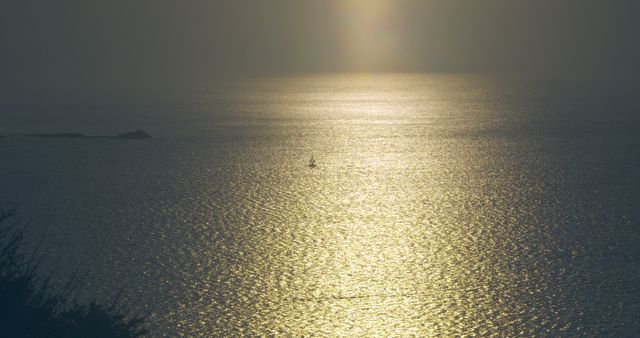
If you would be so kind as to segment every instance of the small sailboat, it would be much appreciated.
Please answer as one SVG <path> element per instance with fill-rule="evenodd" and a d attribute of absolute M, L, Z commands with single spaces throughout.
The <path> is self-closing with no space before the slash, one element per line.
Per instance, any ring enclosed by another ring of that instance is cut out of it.
<path fill-rule="evenodd" d="M 312 158 L 310 158 L 308 166 L 311 168 L 313 168 L 317 167 L 317 165 L 315 160 L 313 156 L 310 157 Z"/>

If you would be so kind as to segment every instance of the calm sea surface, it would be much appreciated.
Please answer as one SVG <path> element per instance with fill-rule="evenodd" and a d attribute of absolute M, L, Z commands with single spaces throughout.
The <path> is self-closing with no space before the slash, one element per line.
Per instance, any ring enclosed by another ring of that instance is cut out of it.
<path fill-rule="evenodd" d="M 640 111 L 637 97 L 593 86 L 526 84 L 475 76 L 368 75 L 328 75 L 240 82 L 214 95 L 207 104 L 162 112 L 141 126 L 109 125 L 20 127 L 26 131 L 59 131 L 106 134 L 141 128 L 158 137 L 150 140 L 43 139 L 18 136 L 16 127 L 0 128 L 8 136 L 0 140 L 0 202 L 20 202 L 22 219 L 34 221 L 29 230 L 35 239 L 49 223 L 43 251 L 48 255 L 43 273 L 55 268 L 61 279 L 77 266 L 89 273 L 82 291 L 89 296 L 110 299 L 122 290 L 121 300 L 137 313 L 148 313 L 152 336 L 204 336 L 271 335 L 296 336 L 640 336 Z M 314 170 L 306 166 L 312 154 L 319 164 Z"/>

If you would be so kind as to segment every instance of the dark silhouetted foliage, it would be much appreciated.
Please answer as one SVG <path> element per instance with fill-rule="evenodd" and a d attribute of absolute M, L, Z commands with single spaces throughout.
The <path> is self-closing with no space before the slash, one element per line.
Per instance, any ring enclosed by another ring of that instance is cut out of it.
<path fill-rule="evenodd" d="M 75 291 L 82 278 L 72 277 L 61 290 L 53 291 L 49 285 L 50 276 L 42 281 L 38 281 L 35 272 L 42 261 L 42 257 L 26 259 L 20 249 L 23 238 L 23 232 L 15 218 L 17 209 L 0 205 L 0 337 L 139 337 L 147 334 L 142 325 L 144 321 L 140 318 L 128 318 L 121 309 L 114 309 L 113 305 L 107 306 L 92 302 L 83 305 L 77 301 Z"/>

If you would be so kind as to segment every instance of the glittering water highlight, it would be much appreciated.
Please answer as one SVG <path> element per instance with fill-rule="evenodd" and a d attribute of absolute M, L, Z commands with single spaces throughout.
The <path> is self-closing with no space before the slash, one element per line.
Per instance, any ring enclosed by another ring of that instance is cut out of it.
<path fill-rule="evenodd" d="M 615 110 L 607 109 L 608 96 L 586 98 L 579 93 L 522 87 L 474 76 L 388 75 L 312 76 L 245 82 L 221 92 L 210 116 L 199 112 L 196 123 L 152 126 L 149 131 L 162 137 L 146 141 L 80 140 L 43 140 L 11 136 L 0 141 L 0 199 L 21 201 L 36 221 L 51 216 L 53 225 L 46 246 L 52 265 L 72 268 L 83 261 L 90 271 L 86 291 L 108 297 L 124 287 L 123 297 L 134 309 L 149 310 L 153 336 L 277 335 L 290 336 L 525 336 L 638 335 L 639 300 L 640 178 L 640 146 L 633 103 L 619 102 Z M 307 167 L 311 155 L 317 160 L 317 168 Z"/>

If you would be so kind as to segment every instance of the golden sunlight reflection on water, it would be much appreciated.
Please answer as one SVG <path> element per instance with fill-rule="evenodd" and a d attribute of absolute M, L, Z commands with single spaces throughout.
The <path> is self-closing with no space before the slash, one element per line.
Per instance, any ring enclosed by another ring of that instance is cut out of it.
<path fill-rule="evenodd" d="M 151 336 L 497 336 L 640 336 L 639 326 L 640 216 L 638 205 L 640 155 L 636 101 L 621 101 L 619 91 L 533 84 L 476 75 L 357 74 L 325 75 L 233 82 L 201 109 L 184 108 L 184 114 L 150 132 L 160 137 L 143 141 L 119 142 L 109 139 L 50 139 L 7 136 L 1 141 L 0 193 L 5 201 L 25 201 L 26 215 L 43 224 L 53 215 L 52 228 L 43 246 L 48 267 L 61 268 L 61 281 L 79 266 L 90 265 L 86 293 L 111 302 L 122 289 L 122 300 L 136 313 L 147 313 Z M 317 161 L 317 168 L 307 166 L 312 155 Z"/>
<path fill-rule="evenodd" d="M 516 184 L 530 185 L 535 182 L 500 175 L 501 163 L 492 154 L 493 143 L 472 138 L 437 135 L 437 126 L 445 125 L 455 132 L 466 126 L 457 120 L 469 112 L 485 117 L 491 110 L 475 103 L 469 108 L 469 102 L 486 93 L 463 92 L 465 100 L 454 100 L 438 78 L 429 82 L 416 76 L 346 77 L 290 80 L 262 87 L 256 102 L 262 110 L 252 109 L 250 113 L 282 118 L 284 125 L 305 122 L 294 145 L 263 144 L 259 151 L 270 151 L 271 158 L 260 159 L 256 168 L 244 173 L 254 175 L 248 183 L 242 183 L 238 208 L 247 208 L 245 218 L 235 226 L 242 237 L 228 253 L 233 263 L 221 269 L 216 292 L 228 293 L 204 312 L 217 318 L 211 329 L 246 334 L 272 334 L 314 336 L 464 335 L 471 334 L 485 335 L 499 331 L 506 334 L 526 334 L 526 326 L 508 325 L 517 320 L 527 321 L 525 311 L 550 304 L 542 298 L 534 305 L 521 297 L 539 294 L 544 278 L 536 280 L 532 289 L 525 285 L 528 272 L 533 266 L 512 268 L 526 258 L 510 230 L 519 220 L 508 218 L 509 211 L 523 207 L 514 203 L 517 196 L 496 195 L 496 191 L 517 189 Z M 319 167 L 310 170 L 304 163 L 309 154 L 315 154 Z M 523 245 L 538 245 L 536 238 L 526 237 Z M 210 255 L 216 257 L 221 249 L 216 245 Z M 519 229 L 520 235 L 527 236 L 527 231 Z M 241 172 L 238 180 L 248 179 Z"/>

